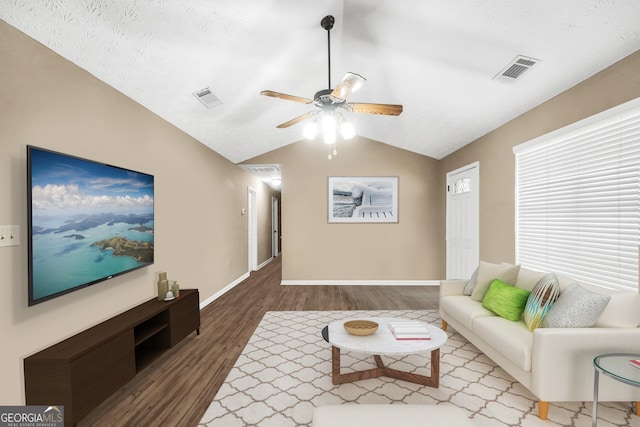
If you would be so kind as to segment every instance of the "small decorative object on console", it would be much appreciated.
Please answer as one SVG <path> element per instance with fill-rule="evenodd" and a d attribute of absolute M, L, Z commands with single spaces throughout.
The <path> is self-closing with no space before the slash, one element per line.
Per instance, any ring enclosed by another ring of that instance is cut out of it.
<path fill-rule="evenodd" d="M 172 283 L 171 290 L 175 298 L 179 297 L 179 285 L 177 281 L 173 281 Z"/>
<path fill-rule="evenodd" d="M 158 301 L 163 301 L 166 297 L 166 295 L 169 289 L 167 277 L 167 273 L 165 272 L 160 272 L 158 275 Z"/>
<path fill-rule="evenodd" d="M 352 320 L 344 323 L 344 327 L 350 335 L 363 336 L 371 335 L 377 331 L 379 325 L 376 322 L 367 320 Z"/>

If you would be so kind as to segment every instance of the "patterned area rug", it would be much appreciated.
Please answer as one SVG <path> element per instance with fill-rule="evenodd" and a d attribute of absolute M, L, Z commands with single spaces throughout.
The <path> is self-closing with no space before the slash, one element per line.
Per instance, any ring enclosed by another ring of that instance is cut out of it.
<path fill-rule="evenodd" d="M 451 404 L 465 409 L 475 425 L 481 427 L 515 426 L 520 427 L 591 426 L 592 402 L 551 404 L 548 421 L 538 419 L 536 400 L 533 395 L 461 336 L 450 329 L 448 342 L 441 348 L 440 387 L 436 389 L 398 380 L 383 377 L 334 386 L 331 380 L 331 346 L 321 338 L 321 329 L 332 321 L 365 317 L 399 317 L 422 320 L 440 327 L 439 314 L 434 310 L 416 311 L 399 310 L 395 311 L 331 311 L 267 312 L 200 422 L 199 426 L 220 427 L 242 427 L 251 426 L 268 427 L 311 426 L 314 406 L 348 403 L 422 404 Z M 621 403 L 600 403 L 598 411 L 598 427 L 625 426 L 640 427 L 640 419 L 634 415 L 632 405 Z M 384 362 L 393 368 L 429 375 L 430 354 L 392 357 L 383 357 Z M 375 362 L 371 356 L 342 351 L 342 372 L 375 368 Z"/>

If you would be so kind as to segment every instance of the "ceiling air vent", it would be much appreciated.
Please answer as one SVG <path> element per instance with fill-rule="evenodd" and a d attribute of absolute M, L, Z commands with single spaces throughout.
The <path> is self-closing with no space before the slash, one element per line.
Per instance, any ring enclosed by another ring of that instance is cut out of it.
<path fill-rule="evenodd" d="M 523 75 L 526 71 L 530 69 L 537 64 L 540 60 L 520 55 L 518 55 L 505 67 L 498 73 L 494 77 L 495 80 L 508 81 L 513 81 L 517 79 Z"/>
<path fill-rule="evenodd" d="M 208 88 L 206 88 L 193 93 L 193 94 L 205 107 L 209 109 L 213 108 L 222 104 L 221 100 Z"/>

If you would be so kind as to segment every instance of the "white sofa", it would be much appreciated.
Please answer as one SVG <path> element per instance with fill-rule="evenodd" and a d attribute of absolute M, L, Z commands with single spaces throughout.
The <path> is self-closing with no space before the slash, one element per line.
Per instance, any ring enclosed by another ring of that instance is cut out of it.
<path fill-rule="evenodd" d="M 538 400 L 538 410 L 540 419 L 547 419 L 550 402 L 592 401 L 594 376 L 593 360 L 599 354 L 619 352 L 640 353 L 640 294 L 613 290 L 581 283 L 584 288 L 611 296 L 606 308 L 593 327 L 581 328 L 537 328 L 531 333 L 522 318 L 517 322 L 505 319 L 484 308 L 481 303 L 463 294 L 467 280 L 441 280 L 439 306 L 443 329 L 449 325 L 468 340 L 529 390 Z M 599 401 L 624 401 L 636 403 L 636 415 L 640 415 L 640 389 L 614 380 L 604 375 L 600 375 L 599 388 Z M 517 275 L 515 286 L 530 291 L 545 274 L 521 268 Z M 561 292 L 576 281 L 558 275 Z"/>
<path fill-rule="evenodd" d="M 313 427 L 387 427 L 391 426 L 410 427 L 422 427 L 426 425 L 460 427 L 472 427 L 473 424 L 463 409 L 450 405 L 397 404 L 346 404 L 342 405 L 334 405 L 322 406 L 314 408 Z"/>

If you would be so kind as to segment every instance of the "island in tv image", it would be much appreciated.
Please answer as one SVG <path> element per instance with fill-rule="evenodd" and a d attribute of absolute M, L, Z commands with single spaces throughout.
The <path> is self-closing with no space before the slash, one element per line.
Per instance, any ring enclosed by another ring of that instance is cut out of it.
<path fill-rule="evenodd" d="M 36 302 L 152 264 L 154 255 L 154 176 L 33 147 L 29 147 L 30 214 L 30 256 L 31 302 Z"/>

